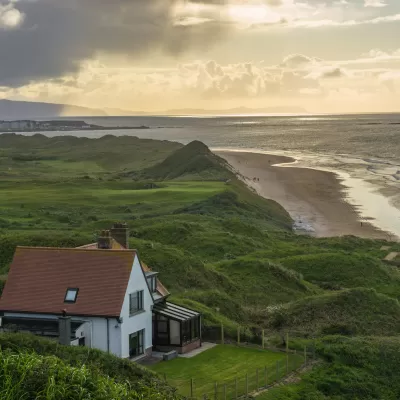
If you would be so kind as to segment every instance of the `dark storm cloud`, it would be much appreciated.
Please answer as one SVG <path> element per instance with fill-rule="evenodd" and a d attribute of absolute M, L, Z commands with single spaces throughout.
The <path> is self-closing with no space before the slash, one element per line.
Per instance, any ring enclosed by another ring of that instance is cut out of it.
<path fill-rule="evenodd" d="M 19 0 L 14 6 L 25 15 L 23 24 L 16 29 L 0 30 L 0 50 L 2 55 L 0 65 L 0 86 L 19 86 L 34 80 L 49 78 L 56 78 L 64 74 L 78 71 L 82 60 L 93 58 L 99 51 L 114 54 L 123 54 L 136 57 L 149 50 L 160 48 L 172 53 L 178 53 L 194 46 L 210 46 L 226 28 L 216 23 L 203 24 L 196 26 L 173 26 L 173 10 L 178 0 Z M 213 4 L 214 0 L 203 1 Z"/>

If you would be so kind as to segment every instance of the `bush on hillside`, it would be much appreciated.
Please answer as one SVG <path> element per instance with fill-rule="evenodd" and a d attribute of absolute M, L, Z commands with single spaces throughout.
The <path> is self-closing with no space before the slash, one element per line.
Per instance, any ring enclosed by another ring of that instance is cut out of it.
<path fill-rule="evenodd" d="M 372 289 L 356 288 L 302 299 L 284 305 L 277 309 L 269 309 L 264 313 L 265 326 L 274 330 L 277 317 L 282 329 L 286 331 L 307 335 L 324 335 L 334 333 L 347 333 L 353 335 L 395 335 L 400 333 L 400 305 L 398 301 L 387 296 L 379 293 Z"/>
<path fill-rule="evenodd" d="M 8 271 L 8 266 L 11 262 L 17 246 L 54 247 L 76 247 L 90 242 L 92 238 L 88 234 L 64 232 L 65 231 L 53 231 L 35 232 L 33 233 L 28 231 L 26 232 L 12 232 L 0 234 L 0 272 L 7 273 Z"/>
<path fill-rule="evenodd" d="M 145 385 L 152 389 L 162 391 L 166 394 L 173 394 L 174 390 L 158 378 L 156 374 L 126 359 L 122 359 L 115 356 L 96 349 L 90 349 L 86 347 L 79 347 L 63 346 L 54 341 L 28 334 L 18 333 L 0 333 L 0 348 L 2 352 L 9 351 L 16 354 L 28 352 L 34 352 L 42 356 L 54 356 L 73 367 L 80 368 L 83 364 L 93 373 L 102 374 L 108 376 L 119 383 L 124 383 L 128 382 L 132 390 L 140 390 Z"/>
<path fill-rule="evenodd" d="M 0 353 L 0 390 L 1 398 L 10 400 L 25 399 L 42 399 L 52 400 L 65 399 L 76 400 L 85 399 L 102 400 L 115 399 L 124 400 L 145 399 L 163 400 L 169 397 L 139 382 L 134 390 L 128 383 L 118 383 L 105 375 L 98 373 L 83 365 L 79 367 L 73 367 L 53 356 L 40 356 L 34 353 L 23 353 L 15 354 L 7 351 Z"/>

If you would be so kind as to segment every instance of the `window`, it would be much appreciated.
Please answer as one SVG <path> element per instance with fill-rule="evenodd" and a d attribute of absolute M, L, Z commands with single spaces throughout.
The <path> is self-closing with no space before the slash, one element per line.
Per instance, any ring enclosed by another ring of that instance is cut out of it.
<path fill-rule="evenodd" d="M 195 317 L 197 318 L 191 320 L 191 336 L 192 340 L 199 338 L 199 333 L 200 321 L 199 317 Z"/>
<path fill-rule="evenodd" d="M 79 289 L 77 288 L 68 288 L 66 292 L 64 302 L 67 303 L 75 303 L 76 301 Z"/>
<path fill-rule="evenodd" d="M 129 353 L 130 357 L 136 357 L 140 355 L 144 354 L 144 330 L 140 330 L 140 331 L 133 333 L 129 335 Z"/>
<path fill-rule="evenodd" d="M 155 293 L 157 289 L 157 278 L 154 274 L 154 276 L 152 276 L 147 279 L 148 283 L 149 286 L 152 293 Z"/>
<path fill-rule="evenodd" d="M 130 317 L 139 311 L 143 310 L 143 297 L 144 291 L 142 290 L 134 293 L 130 294 Z"/>
<path fill-rule="evenodd" d="M 182 322 L 182 341 L 183 343 L 187 343 L 191 341 L 191 337 L 190 320 L 188 320 Z"/>
<path fill-rule="evenodd" d="M 156 292 L 157 286 L 157 280 L 156 276 L 155 276 L 151 278 L 151 284 L 150 286 L 151 290 L 153 293 Z"/>

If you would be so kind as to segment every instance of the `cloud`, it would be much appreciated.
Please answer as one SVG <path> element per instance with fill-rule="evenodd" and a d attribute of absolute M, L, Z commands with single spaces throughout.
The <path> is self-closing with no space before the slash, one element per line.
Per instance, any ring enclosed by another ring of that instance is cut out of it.
<path fill-rule="evenodd" d="M 175 68 L 110 68 L 98 62 L 89 61 L 85 63 L 79 73 L 32 84 L 11 91 L 5 89 L 0 92 L 0 97 L 75 104 L 100 108 L 108 107 L 135 110 L 156 111 L 173 108 L 225 108 L 245 106 L 258 108 L 291 104 L 303 105 L 311 111 L 331 112 L 335 110 L 347 111 L 352 110 L 366 111 L 393 110 L 400 94 L 400 66 L 386 61 L 382 64 L 380 60 L 390 60 L 400 54 L 400 50 L 389 52 L 375 49 L 357 59 L 332 61 L 304 54 L 293 54 L 283 58 L 281 62 L 275 65 L 265 62 L 250 62 L 222 64 L 214 60 L 178 64 Z"/>
<path fill-rule="evenodd" d="M 384 1 L 386 0 L 365 0 L 365 7 L 386 7 L 387 5 L 388 4 Z"/>
<path fill-rule="evenodd" d="M 23 22 L 24 18 L 24 14 L 14 7 L 14 2 L 10 2 L 4 5 L 0 3 L 0 29 L 6 30 L 7 29 L 14 29 L 18 27 Z"/>
<path fill-rule="evenodd" d="M 339 0 L 115 0 L 14 0 L 7 2 L 0 0 L 0 49 L 2 56 L 0 64 L 0 87 L 20 87 L 39 82 L 77 75 L 88 61 L 123 57 L 128 65 L 142 57 L 165 52 L 173 56 L 179 56 L 187 50 L 200 52 L 239 28 L 252 28 L 274 27 L 278 29 L 316 29 L 322 27 L 350 27 L 365 24 L 376 24 L 400 21 L 400 14 L 374 16 L 378 10 L 363 10 L 366 4 L 384 4 L 383 0 L 368 1 L 360 0 L 349 1 Z M 212 92 L 235 90 L 239 94 L 245 85 L 249 93 L 259 93 L 271 84 L 262 77 L 253 78 L 257 68 L 246 72 L 241 77 L 226 76 L 221 85 L 213 79 L 214 87 L 208 89 Z M 306 68 L 306 64 L 314 64 L 321 61 L 315 58 L 305 59 L 295 55 L 285 59 L 280 67 L 291 68 Z M 363 9 L 362 17 L 352 18 L 354 9 Z M 249 85 L 250 75 L 257 83 Z"/>
<path fill-rule="evenodd" d="M 176 25 L 176 11 L 182 0 L 22 0 L 0 7 L 0 24 L 4 27 L 19 25 L 19 29 L 8 29 L 0 32 L 0 50 L 3 55 L 0 65 L 0 86 L 19 86 L 31 81 L 57 77 L 69 73 L 75 73 L 79 71 L 82 61 L 94 58 L 100 54 L 121 55 L 136 58 L 147 52 L 162 50 L 174 54 L 179 54 L 187 49 L 211 45 L 230 27 L 207 20 L 192 19 Z"/>

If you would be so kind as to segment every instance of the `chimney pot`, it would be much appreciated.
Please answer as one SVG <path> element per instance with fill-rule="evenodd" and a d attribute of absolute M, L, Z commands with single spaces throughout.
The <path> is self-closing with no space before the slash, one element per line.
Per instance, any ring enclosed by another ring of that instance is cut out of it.
<path fill-rule="evenodd" d="M 115 240 L 126 249 L 130 248 L 129 247 L 129 229 L 127 224 L 125 223 L 116 223 L 112 226 L 111 231 L 111 237 Z"/>
<path fill-rule="evenodd" d="M 102 230 L 101 233 L 101 234 L 98 239 L 97 248 L 100 249 L 112 249 L 112 238 L 110 234 L 110 231 L 106 230 Z"/>

